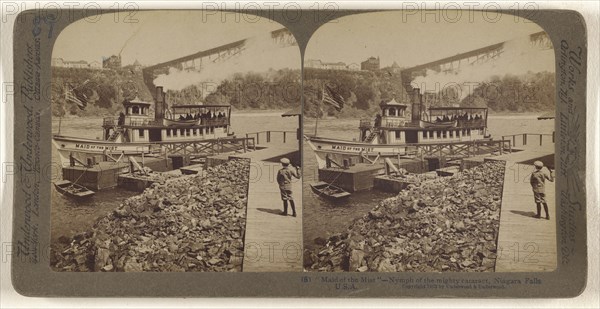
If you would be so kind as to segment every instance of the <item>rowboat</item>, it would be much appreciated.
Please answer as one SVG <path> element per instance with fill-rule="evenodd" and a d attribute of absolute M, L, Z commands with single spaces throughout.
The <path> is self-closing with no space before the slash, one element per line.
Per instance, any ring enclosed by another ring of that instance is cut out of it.
<path fill-rule="evenodd" d="M 83 186 L 73 183 L 67 180 L 62 180 L 60 181 L 54 182 L 55 187 L 60 194 L 66 195 L 72 198 L 78 199 L 82 199 L 89 198 L 96 193 L 88 189 Z"/>
<path fill-rule="evenodd" d="M 310 185 L 310 186 L 314 193 L 322 197 L 333 200 L 338 200 L 348 198 L 351 194 L 336 186 L 321 181 Z"/>

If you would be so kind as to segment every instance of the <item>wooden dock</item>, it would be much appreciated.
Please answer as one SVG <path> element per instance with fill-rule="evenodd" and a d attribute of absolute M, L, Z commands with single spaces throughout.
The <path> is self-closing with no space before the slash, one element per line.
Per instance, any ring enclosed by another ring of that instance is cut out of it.
<path fill-rule="evenodd" d="M 489 160 L 499 160 L 516 163 L 530 163 L 532 164 L 534 160 L 549 161 L 544 163 L 545 166 L 551 165 L 552 167 L 554 162 L 553 163 L 554 148 L 549 149 L 547 148 L 537 148 L 531 149 L 526 148 L 519 151 L 514 152 L 510 153 L 506 153 L 502 155 L 485 157 Z M 552 156 L 552 160 L 546 160 L 543 158 L 548 158 Z"/>
<path fill-rule="evenodd" d="M 243 272 L 299 272 L 303 271 L 302 262 L 303 255 L 302 232 L 302 179 L 294 179 L 292 191 L 296 206 L 297 216 L 292 218 L 291 208 L 288 209 L 288 216 L 282 216 L 283 206 L 276 178 L 277 173 L 282 165 L 273 159 L 285 156 L 298 149 L 286 147 L 272 147 L 262 151 L 250 152 L 234 156 L 251 159 L 251 166 L 248 198 L 246 227 L 244 243 L 244 249 Z"/>
<path fill-rule="evenodd" d="M 536 207 L 529 181 L 529 177 L 534 168 L 533 165 L 515 163 L 515 161 L 506 161 L 506 166 L 503 191 L 498 240 L 498 254 L 495 268 L 495 272 L 529 272 L 552 271 L 556 269 L 557 263 L 556 213 L 555 208 L 555 187 L 553 182 L 546 182 L 546 196 L 551 220 L 533 218 L 536 212 Z M 521 160 L 524 156 L 520 155 L 517 159 Z M 542 206 L 542 218 L 545 213 Z"/>
<path fill-rule="evenodd" d="M 374 178 L 383 174 L 384 174 L 384 166 L 381 164 L 359 163 L 347 168 L 342 168 L 334 166 L 331 167 L 319 168 L 318 173 L 318 180 L 333 184 L 349 192 L 353 192 L 372 189 L 374 186 Z"/>

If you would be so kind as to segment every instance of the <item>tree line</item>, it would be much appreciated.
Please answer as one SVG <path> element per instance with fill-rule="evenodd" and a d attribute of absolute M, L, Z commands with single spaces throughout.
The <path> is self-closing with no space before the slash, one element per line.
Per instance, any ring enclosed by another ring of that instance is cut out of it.
<path fill-rule="evenodd" d="M 66 68 L 52 68 L 52 85 L 51 98 L 53 115 L 57 116 L 70 115 L 89 116 L 94 115 L 116 115 L 122 110 L 122 101 L 126 99 L 132 99 L 137 96 L 144 101 L 153 102 L 153 95 L 154 89 L 150 90 L 144 83 L 142 73 L 131 68 L 94 70 L 90 69 Z M 301 81 L 300 70 L 283 69 L 269 71 L 262 73 L 250 72 L 233 74 L 230 78 L 224 79 L 210 89 L 203 89 L 203 85 L 192 85 L 178 91 L 166 90 L 169 104 L 197 104 L 201 102 L 208 104 L 230 104 L 237 109 L 285 109 L 299 106 L 301 99 Z M 67 100 L 66 92 L 74 90 L 86 99 L 86 106 L 82 109 L 76 104 Z"/>
<path fill-rule="evenodd" d="M 52 67 L 51 92 L 52 111 L 54 116 L 75 115 L 82 116 L 103 115 L 114 115 L 123 109 L 121 104 L 124 99 L 133 99 L 136 95 L 142 100 L 152 102 L 152 95 L 143 82 L 141 71 L 137 71 L 129 67 L 118 69 L 106 69 L 70 68 Z M 74 94 L 85 103 L 85 107 L 81 108 L 75 103 L 67 99 L 69 93 Z"/>
<path fill-rule="evenodd" d="M 311 69 L 304 69 L 304 112 L 306 116 L 313 117 L 320 115 L 339 117 L 371 117 L 380 112 L 379 105 L 382 101 L 394 99 L 400 103 L 411 104 L 410 96 L 405 87 L 401 75 L 385 71 L 374 72 L 368 71 L 354 71 Z M 491 76 L 488 81 L 478 83 L 470 89 L 471 93 L 462 96 L 462 91 L 468 91 L 468 87 L 443 87 L 437 92 L 425 92 L 424 101 L 427 106 L 438 107 L 454 106 L 487 107 L 493 112 L 533 112 L 550 111 L 554 109 L 555 99 L 555 74 L 550 72 L 541 72 L 519 75 Z M 330 106 L 322 106 L 320 111 L 321 90 L 324 83 L 329 85 L 345 99 L 345 106 L 340 113 Z"/>
<path fill-rule="evenodd" d="M 410 104 L 410 97 L 403 84 L 400 74 L 388 72 L 327 70 L 307 68 L 304 71 L 304 115 L 310 117 L 329 115 L 337 117 L 353 117 L 372 116 L 379 112 L 379 102 L 394 98 L 399 102 Z M 52 111 L 54 116 L 67 115 L 116 115 L 122 108 L 122 101 L 137 96 L 143 101 L 153 102 L 151 91 L 144 84 L 141 72 L 129 68 L 100 70 L 67 68 L 52 68 Z M 286 109 L 300 106 L 302 83 L 299 70 L 281 69 L 261 73 L 251 72 L 234 74 L 230 77 L 221 81 L 208 91 L 200 85 L 193 85 L 178 91 L 166 91 L 173 104 L 194 104 L 200 102 L 207 104 L 230 104 L 237 109 Z M 549 111 L 554 109 L 555 95 L 555 73 L 541 72 L 517 76 L 512 75 L 492 76 L 488 81 L 478 84 L 470 94 L 462 98 L 450 88 L 436 93 L 425 93 L 425 100 L 428 106 L 466 106 L 487 107 L 494 112 L 528 112 Z M 321 106 L 322 89 L 324 84 L 328 85 L 345 99 L 345 107 L 339 113 L 332 106 Z M 86 109 L 81 109 L 75 104 L 66 100 L 65 92 L 73 89 L 84 94 L 87 101 Z"/>

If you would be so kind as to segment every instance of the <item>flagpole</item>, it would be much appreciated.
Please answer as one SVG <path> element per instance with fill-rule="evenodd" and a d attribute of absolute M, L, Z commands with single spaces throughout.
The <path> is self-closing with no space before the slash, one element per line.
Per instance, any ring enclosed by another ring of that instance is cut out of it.
<path fill-rule="evenodd" d="M 316 117 L 315 128 L 315 132 L 314 136 L 316 137 L 317 136 L 318 128 L 318 120 L 320 116 L 320 112 L 322 112 L 322 104 L 324 97 L 324 85 L 322 85 L 322 97 L 319 103 Z"/>

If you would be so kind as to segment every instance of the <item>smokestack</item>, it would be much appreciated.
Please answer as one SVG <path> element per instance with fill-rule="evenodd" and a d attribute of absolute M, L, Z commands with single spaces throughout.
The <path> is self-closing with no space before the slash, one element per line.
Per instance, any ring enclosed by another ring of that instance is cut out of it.
<path fill-rule="evenodd" d="M 162 86 L 158 86 L 156 87 L 156 91 L 155 116 L 155 120 L 159 120 L 164 118 L 164 112 L 166 107 L 164 95 L 163 88 Z"/>
<path fill-rule="evenodd" d="M 413 89 L 412 98 L 412 105 L 411 120 L 416 121 L 417 121 L 421 120 L 422 102 L 422 95 L 420 94 L 420 90 L 419 88 L 415 88 Z"/>

